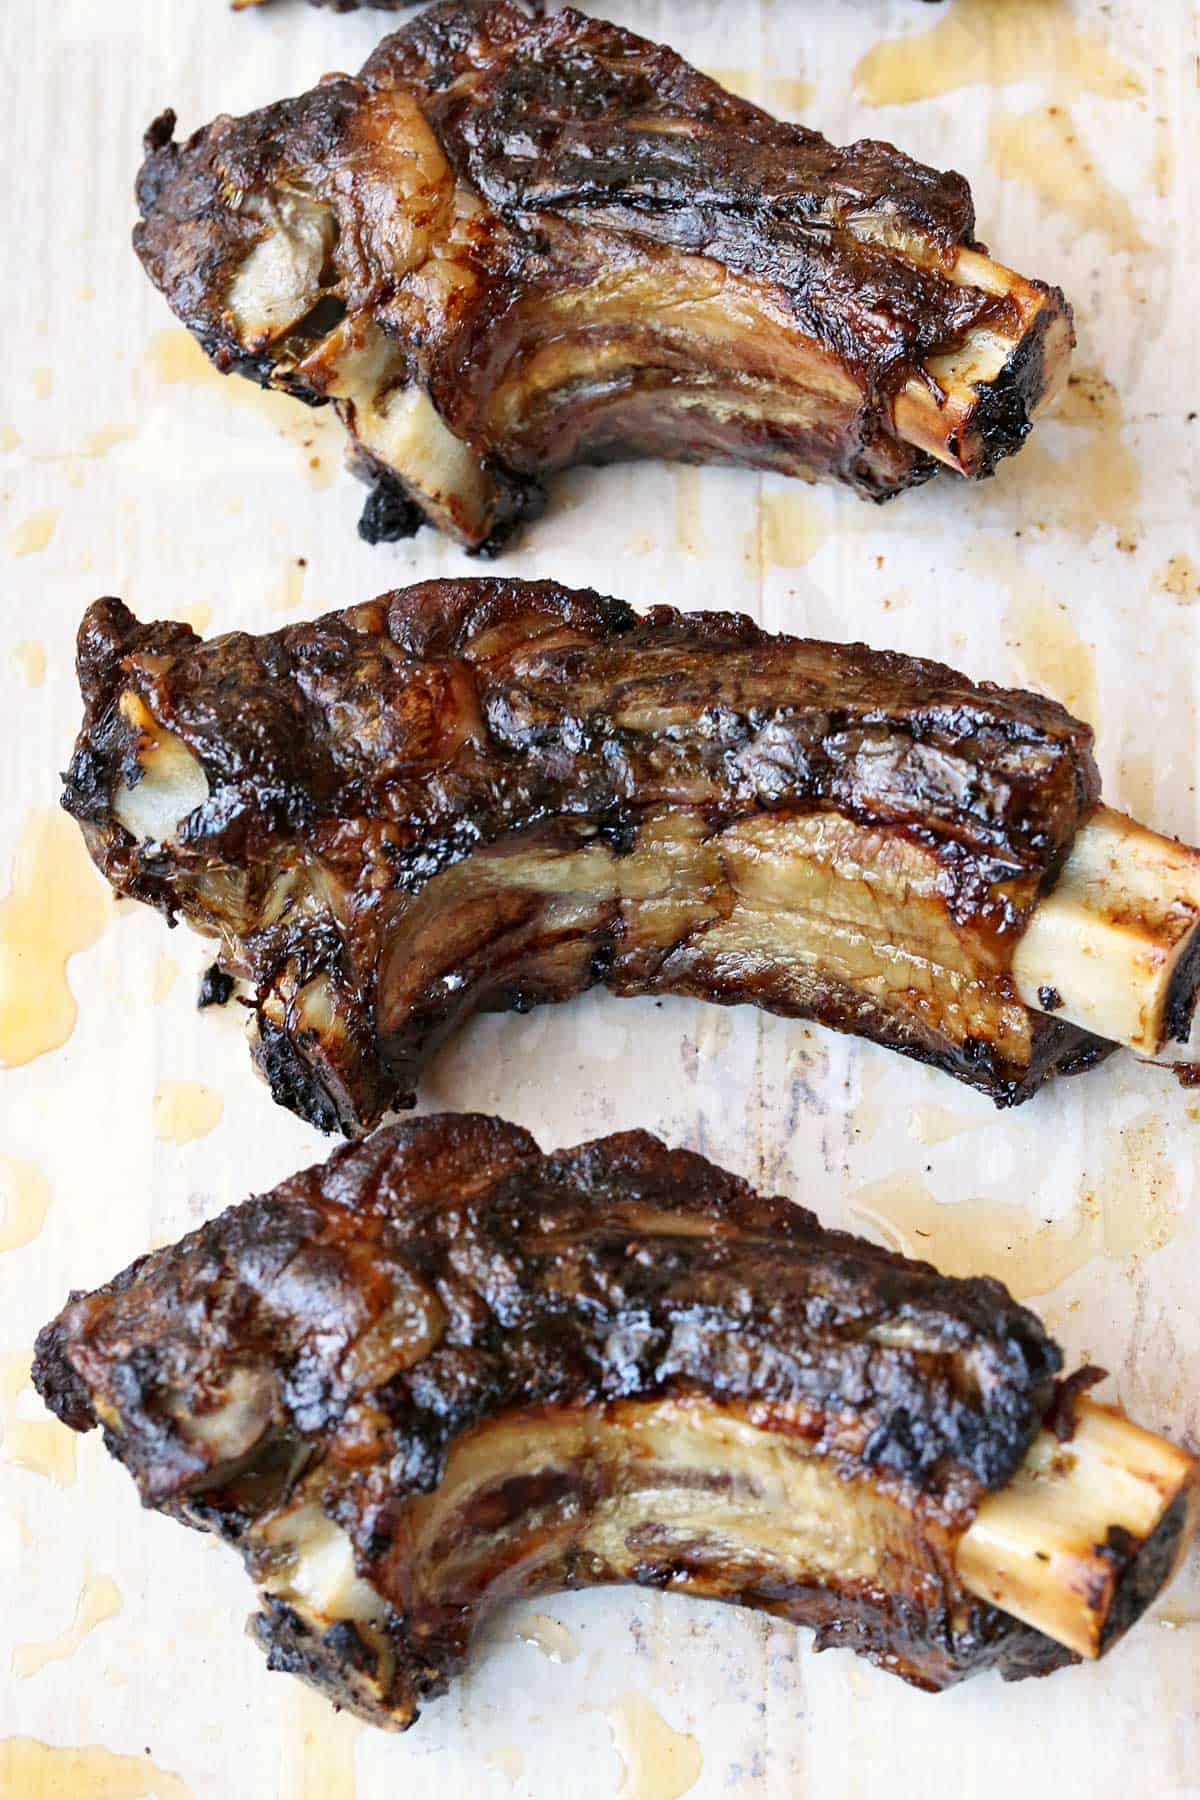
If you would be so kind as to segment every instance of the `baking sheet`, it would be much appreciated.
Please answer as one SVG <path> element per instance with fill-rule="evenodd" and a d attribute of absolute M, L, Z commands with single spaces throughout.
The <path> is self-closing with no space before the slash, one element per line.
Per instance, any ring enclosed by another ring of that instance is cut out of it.
<path fill-rule="evenodd" d="M 270 1676 L 241 1631 L 251 1592 L 232 1554 L 138 1508 L 130 1483 L 93 1438 L 75 1441 L 44 1414 L 25 1383 L 31 1339 L 65 1297 L 328 1149 L 252 1080 L 235 1018 L 194 1010 L 205 946 L 138 907 L 112 908 L 55 802 L 78 717 L 72 634 L 88 599 L 115 591 L 144 616 L 186 616 L 207 629 L 263 629 L 471 563 L 434 536 L 371 551 L 353 533 L 364 490 L 340 472 L 340 434 L 330 420 L 211 373 L 146 282 L 127 247 L 139 132 L 169 102 L 185 128 L 302 89 L 327 68 L 357 68 L 385 24 L 281 3 L 237 17 L 212 0 L 3 0 L 7 368 L 0 414 L 0 723 L 4 736 L 0 925 L 0 1051 L 27 1060 L 3 1073 L 0 1247 L 0 1795 L 157 1795 L 159 1800 L 374 1800 L 385 1795 L 762 1796 L 1200 1794 L 1200 1581 L 1194 1564 L 1163 1605 L 1106 1664 L 1007 1689 L 991 1677 L 934 1700 L 765 1618 L 670 1597 L 620 1592 L 560 1597 L 495 1618 L 465 1679 L 399 1740 L 336 1718 L 292 1681 Z M 1192 9 L 1183 1 L 956 0 L 936 9 L 907 0 L 614 0 L 609 14 L 675 46 L 737 88 L 842 140 L 875 134 L 971 176 L 984 237 L 1003 261 L 1064 286 L 1078 311 L 1080 378 L 1022 456 L 982 489 L 943 480 L 887 509 L 741 472 L 641 467 L 571 474 L 503 571 L 598 585 L 635 601 L 744 609 L 768 626 L 938 655 L 978 676 L 1042 687 L 1096 720 L 1107 796 L 1162 829 L 1200 839 L 1196 725 L 1200 568 L 1196 531 L 1196 69 Z M 1132 1415 L 1197 1447 L 1198 1094 L 1124 1056 L 1006 1116 L 943 1077 L 870 1048 L 752 1012 L 592 997 L 559 1010 L 476 1023 L 435 1065 L 424 1104 L 503 1111 L 553 1146 L 619 1127 L 648 1126 L 820 1211 L 960 1271 L 988 1268 L 1030 1296 L 1073 1360 L 1099 1360 Z"/>

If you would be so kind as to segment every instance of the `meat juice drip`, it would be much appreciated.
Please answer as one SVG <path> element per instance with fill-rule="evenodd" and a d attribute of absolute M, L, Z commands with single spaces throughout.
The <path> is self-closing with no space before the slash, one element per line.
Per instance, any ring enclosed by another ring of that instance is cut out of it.
<path fill-rule="evenodd" d="M 537 1649 L 551 1662 L 565 1664 L 575 1661 L 579 1654 L 578 1641 L 568 1627 L 545 1613 L 537 1613 L 526 1619 L 522 1618 L 516 1625 L 516 1634 L 521 1641 Z"/>
<path fill-rule="evenodd" d="M 623 1764 L 623 1777 L 618 1800 L 678 1800 L 695 1786 L 703 1769 L 703 1755 L 695 1735 L 674 1730 L 642 1694 L 629 1693 L 607 1709 L 614 1744 Z"/>
<path fill-rule="evenodd" d="M 57 807 L 30 814 L 17 846 L 11 892 L 0 905 L 0 1067 L 18 1067 L 62 1046 L 70 1036 L 76 1023 L 77 1006 L 66 976 L 69 957 L 93 945 L 113 915 L 113 900 L 92 867 L 76 827 Z"/>
<path fill-rule="evenodd" d="M 1075 715 L 1094 725 L 1097 719 L 1096 662 L 1094 648 L 1083 639 L 1066 608 L 1059 604 L 1045 605 L 1037 592 L 1017 593 L 1009 607 L 1007 618 L 1027 680 L 1041 691 L 1065 705 Z"/>
<path fill-rule="evenodd" d="M 178 978 L 180 971 L 178 963 L 170 956 L 161 955 L 156 964 L 152 988 L 152 998 L 156 1005 L 164 1001 Z"/>
<path fill-rule="evenodd" d="M 167 328 L 151 336 L 144 358 L 144 368 L 152 379 L 166 386 L 193 385 L 220 390 L 222 408 L 233 404 L 258 413 L 278 434 L 303 451 L 310 485 L 314 490 L 326 490 L 335 480 L 342 456 L 341 432 L 334 422 L 307 411 L 299 415 L 285 394 L 244 381 L 229 381 L 216 370 L 189 331 L 183 328 Z M 335 435 L 339 443 L 336 453 L 332 447 Z M 322 447 L 322 455 L 314 454 L 316 446 Z"/>
<path fill-rule="evenodd" d="M 44 645 L 36 640 L 24 640 L 14 646 L 11 655 L 12 661 L 19 677 L 27 688 L 36 689 L 43 685 L 46 672 L 46 654 Z"/>
<path fill-rule="evenodd" d="M 1094 232 L 1106 238 L 1114 253 L 1143 253 L 1148 247 L 1128 199 L 1100 174 L 1070 111 L 1054 104 L 1022 112 L 998 111 L 992 118 L 989 134 L 989 158 L 1002 177 L 1029 186 L 1049 208 L 1068 217 L 1081 232 Z"/>
<path fill-rule="evenodd" d="M 987 1274 L 998 1277 L 1019 1301 L 1050 1292 L 1102 1252 L 1100 1219 L 1095 1210 L 1082 1209 L 1065 1220 L 1044 1221 L 1023 1204 L 974 1197 L 953 1203 L 939 1203 L 919 1176 L 900 1174 L 861 1188 L 851 1209 L 853 1216 L 903 1254 L 933 1263 L 943 1274 L 965 1277 Z"/>
<path fill-rule="evenodd" d="M 802 495 L 763 493 L 759 502 L 758 560 L 762 568 L 773 567 L 797 568 L 806 565 L 816 556 L 829 536 L 828 513 L 819 503 Z"/>
<path fill-rule="evenodd" d="M 1166 1245 L 1178 1228 L 1177 1185 L 1168 1153 L 1165 1127 L 1159 1118 L 1149 1112 L 1123 1126 L 1108 1128 L 1105 1141 L 1105 1159 L 1097 1195 L 1104 1251 L 1113 1260 L 1129 1263 Z"/>
<path fill-rule="evenodd" d="M 940 1203 L 919 1176 L 907 1173 L 889 1177 L 860 1189 L 850 1211 L 902 1254 L 934 1263 L 942 1273 L 953 1276 L 995 1275 L 1020 1301 L 1048 1294 L 1099 1255 L 1127 1266 L 1169 1243 L 1178 1225 L 1176 1185 L 1161 1121 L 1151 1113 L 1118 1127 L 1110 1127 L 1104 1140 L 1103 1159 L 1096 1185 L 1067 1218 L 1040 1219 L 1035 1205 L 978 1197 Z"/>
<path fill-rule="evenodd" d="M 1183 605 L 1192 604 L 1200 599 L 1200 569 L 1185 552 L 1180 552 L 1171 556 L 1155 577 L 1157 586 Z"/>
<path fill-rule="evenodd" d="M 357 1800 L 356 1749 L 365 1728 L 358 1719 L 332 1711 L 327 1700 L 315 1691 L 293 1683 L 284 1712 L 285 1728 L 282 1745 L 279 1793 L 291 1800 Z"/>
<path fill-rule="evenodd" d="M 17 557 L 40 553 L 48 547 L 57 525 L 59 514 L 58 508 L 45 508 L 32 513 L 19 523 L 10 535 L 8 545 L 10 553 Z"/>
<path fill-rule="evenodd" d="M 916 1108 L 910 1113 L 907 1123 L 907 1134 L 917 1142 L 924 1145 L 934 1145 L 952 1140 L 979 1127 L 979 1121 L 960 1114 L 947 1107 L 929 1105 Z"/>
<path fill-rule="evenodd" d="M 1089 93 L 1117 99 L 1135 97 L 1145 91 L 1138 73 L 1114 57 L 1098 33 L 1073 27 L 1068 0 L 958 0 L 954 10 L 929 27 L 879 42 L 859 60 L 852 77 L 858 98 L 870 106 L 906 104 L 939 96 L 976 83 L 996 86 L 1044 77 L 1058 93 Z"/>
<path fill-rule="evenodd" d="M 3 1210 L 0 1214 L 0 1253 L 21 1249 L 33 1241 L 43 1228 L 52 1198 L 50 1185 L 39 1168 L 31 1162 L 13 1157 L 0 1157 L 0 1198 L 3 1202 Z"/>
<path fill-rule="evenodd" d="M 38 1409 L 41 1416 L 30 1418 L 20 1416 L 19 1408 L 24 1395 L 32 1393 L 30 1369 L 31 1352 L 26 1349 L 0 1355 L 0 1462 L 36 1473 L 63 1487 L 72 1485 L 76 1477 L 76 1435 Z M 0 1785 L 0 1796 L 7 1791 Z"/>
<path fill-rule="evenodd" d="M 15 1646 L 11 1661 L 12 1672 L 19 1679 L 30 1679 L 49 1663 L 67 1659 L 74 1655 L 85 1639 L 96 1627 L 120 1613 L 123 1603 L 120 1591 L 108 1576 L 88 1578 L 80 1591 L 73 1619 L 67 1629 L 54 1638 L 43 1642 L 32 1642 Z"/>
<path fill-rule="evenodd" d="M 675 491 L 674 546 L 678 553 L 693 560 L 707 554 L 709 546 L 705 527 L 701 471 L 695 468 L 683 467 L 675 470 Z"/>
<path fill-rule="evenodd" d="M 156 1138 L 181 1146 L 208 1135 L 220 1122 L 224 1109 L 223 1097 L 213 1089 L 196 1082 L 164 1080 L 158 1084 L 153 1101 L 153 1127 Z"/>
<path fill-rule="evenodd" d="M 156 1765 L 144 1754 L 121 1755 L 97 1746 L 66 1747 L 52 1746 L 31 1738 L 14 1736 L 0 1741 L 0 1795 L 19 1800 L 129 1800 L 196 1800 L 192 1790 L 180 1777 Z"/>
<path fill-rule="evenodd" d="M 489 1765 L 505 1776 L 511 1786 L 515 1786 L 522 1776 L 525 1768 L 525 1755 L 516 1745 L 502 1745 L 491 1751 L 486 1759 Z"/>

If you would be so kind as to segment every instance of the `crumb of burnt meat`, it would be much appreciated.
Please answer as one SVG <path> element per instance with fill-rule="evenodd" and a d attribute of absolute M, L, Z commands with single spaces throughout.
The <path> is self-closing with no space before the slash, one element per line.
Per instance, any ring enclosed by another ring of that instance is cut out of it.
<path fill-rule="evenodd" d="M 213 962 L 205 971 L 202 977 L 197 998 L 197 1007 L 202 1010 L 214 1006 L 224 1006 L 232 996 L 235 984 L 233 977 L 221 969 L 219 963 Z"/>

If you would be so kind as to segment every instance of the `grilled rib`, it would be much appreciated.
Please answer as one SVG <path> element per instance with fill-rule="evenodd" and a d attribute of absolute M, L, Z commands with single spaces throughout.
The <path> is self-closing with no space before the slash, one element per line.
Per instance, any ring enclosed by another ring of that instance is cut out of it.
<path fill-rule="evenodd" d="M 80 626 L 79 673 L 86 711 L 63 797 L 112 886 L 218 938 L 223 969 L 248 985 L 257 1059 L 277 1099 L 324 1129 L 362 1130 L 412 1100 L 425 1061 L 471 1013 L 566 999 L 597 983 L 620 995 L 685 994 L 819 1020 L 935 1064 L 1008 1105 L 1027 1098 L 1049 1072 L 1087 1066 L 1109 1050 L 1093 1021 L 1145 1051 L 1186 1035 L 1200 975 L 1200 856 L 1140 832 L 1175 861 L 1145 869 L 1121 848 L 1141 831 L 1098 806 L 1091 730 L 1048 699 L 973 683 L 940 665 L 863 648 L 770 636 L 741 616 L 656 609 L 643 618 L 622 603 L 546 582 L 434 581 L 258 638 L 239 632 L 203 645 L 186 624 L 139 624 L 119 600 L 97 601 Z"/>
<path fill-rule="evenodd" d="M 1169 1577 L 1194 1531 L 1195 1469 L 1187 1457 L 1099 1408 L 1088 1424 L 1105 1435 L 1106 1467 L 1095 1466 L 1085 1431 L 1066 1445 L 1044 1429 L 1062 1357 L 1037 1320 L 993 1280 L 956 1280 L 819 1224 L 811 1212 L 754 1192 L 704 1159 L 631 1132 L 544 1157 L 524 1130 L 478 1115 L 444 1115 L 392 1126 L 135 1264 L 106 1287 L 72 1301 L 39 1338 L 33 1377 L 48 1406 L 77 1431 L 99 1425 L 147 1504 L 235 1543 L 260 1591 L 252 1632 L 271 1660 L 377 1724 L 403 1729 L 464 1663 L 473 1626 L 491 1603 L 563 1587 L 628 1582 L 739 1602 L 817 1629 L 819 1646 L 846 1645 L 921 1687 L 940 1689 L 988 1667 L 1013 1680 L 1078 1660 L 1073 1651 L 979 1597 L 998 1589 L 1094 1657 L 1143 1611 Z M 1013 1547 L 1031 1577 L 1018 1593 Z"/>
<path fill-rule="evenodd" d="M 224 116 L 180 145 L 168 112 L 148 131 L 134 244 L 150 276 L 217 364 L 316 404 L 333 401 L 350 433 L 357 471 L 374 484 L 360 528 L 369 539 L 406 535 L 428 520 L 475 551 L 492 551 L 540 505 L 544 479 L 567 465 L 642 455 L 740 463 L 810 479 L 831 477 L 882 500 L 946 467 L 982 476 L 1023 443 L 1034 411 L 1063 377 L 1074 336 L 1062 293 L 999 266 L 977 245 L 968 186 L 871 140 L 840 149 L 731 95 L 666 49 L 569 9 L 535 20 L 508 0 L 444 0 L 380 45 L 357 80 L 343 76 L 240 120 Z"/>

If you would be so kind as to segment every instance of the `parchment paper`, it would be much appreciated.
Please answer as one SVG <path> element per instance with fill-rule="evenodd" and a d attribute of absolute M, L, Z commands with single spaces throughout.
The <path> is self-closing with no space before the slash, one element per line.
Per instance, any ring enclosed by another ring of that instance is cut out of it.
<path fill-rule="evenodd" d="M 169 102 L 185 129 L 305 88 L 325 69 L 357 67 L 388 22 L 280 3 L 239 17 L 214 0 L 3 0 L 6 376 L 0 408 L 0 727 L 4 731 L 0 890 L 16 857 L 17 896 L 0 910 L 0 943 L 21 919 L 46 1015 L 66 1005 L 45 947 L 94 940 L 68 967 L 79 1019 L 62 1045 L 3 1075 L 4 1241 L 34 1235 L 0 1254 L 0 1792 L 18 1797 L 158 1794 L 160 1800 L 426 1800 L 436 1796 L 817 1796 L 1200 1796 L 1200 1587 L 1195 1570 L 1107 1663 L 1007 1689 L 990 1677 L 933 1700 L 839 1652 L 816 1658 L 806 1634 L 739 1611 L 628 1591 L 559 1598 L 494 1620 L 469 1675 L 403 1739 L 359 1729 L 266 1668 L 241 1631 L 251 1592 L 234 1555 L 138 1508 L 131 1484 L 93 1436 L 74 1447 L 23 1386 L 32 1337 L 67 1295 L 328 1151 L 252 1079 L 235 1016 L 194 1010 L 206 946 L 137 906 L 111 910 L 52 811 L 78 719 L 72 637 L 85 603 L 113 591 L 142 614 L 259 630 L 471 564 L 434 535 L 371 551 L 353 533 L 364 491 L 343 473 L 333 421 L 206 371 L 128 249 L 139 132 Z M 948 478 L 887 508 L 746 473 L 639 466 L 573 474 L 503 570 L 596 585 L 635 601 L 745 609 L 768 626 L 938 655 L 981 677 L 1041 686 L 1095 719 L 1108 799 L 1196 842 L 1197 581 L 1196 68 L 1191 6 L 1056 0 L 758 0 L 613 0 L 610 13 L 837 140 L 876 134 L 972 178 L 983 236 L 1004 262 L 1064 286 L 1078 311 L 1080 382 L 993 484 L 971 489 Z M 424 1089 L 426 1106 L 498 1109 L 555 1146 L 618 1127 L 648 1126 L 818 1210 L 955 1268 L 988 1268 L 1030 1296 L 1069 1353 L 1112 1370 L 1109 1390 L 1140 1420 L 1198 1445 L 1198 1095 L 1124 1056 L 1006 1116 L 945 1078 L 874 1049 L 751 1012 L 591 998 L 554 1011 L 476 1023 L 439 1062 Z"/>

